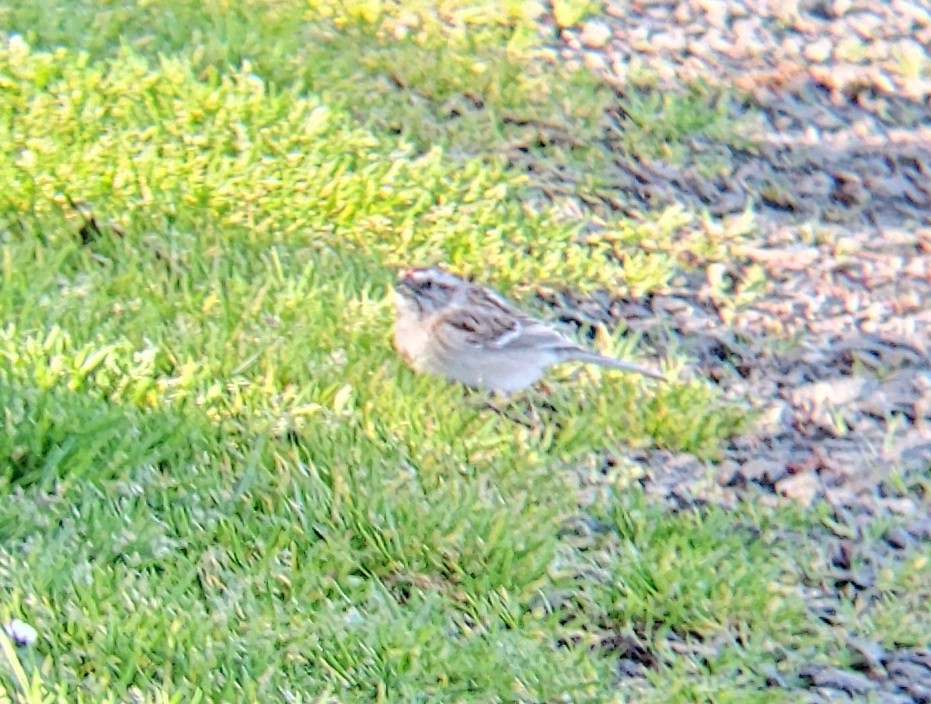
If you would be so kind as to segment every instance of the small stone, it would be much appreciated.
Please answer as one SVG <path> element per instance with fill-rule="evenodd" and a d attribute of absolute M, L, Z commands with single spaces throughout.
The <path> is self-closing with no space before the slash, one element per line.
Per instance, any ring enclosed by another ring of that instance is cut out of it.
<path fill-rule="evenodd" d="M 891 546 L 896 549 L 904 549 L 910 546 L 914 542 L 911 536 L 901 525 L 887 530 L 883 537 L 885 541 Z"/>
<path fill-rule="evenodd" d="M 909 527 L 909 534 L 919 541 L 926 541 L 931 540 L 931 519 L 925 518 L 914 522 Z"/>
<path fill-rule="evenodd" d="M 14 619 L 4 624 L 3 629 L 7 636 L 12 639 L 15 644 L 21 647 L 25 647 L 33 645 L 37 639 L 38 635 L 37 631 L 30 625 L 18 619 Z"/>
<path fill-rule="evenodd" d="M 914 682 L 921 682 L 927 678 L 929 674 L 928 669 L 918 664 L 905 661 L 899 661 L 889 664 L 887 669 L 890 675 L 897 679 L 903 679 Z"/>
<path fill-rule="evenodd" d="M 913 704 L 913 699 L 907 695 L 890 692 L 877 692 L 875 700 L 877 704 Z"/>
<path fill-rule="evenodd" d="M 871 12 L 860 12 L 850 16 L 847 20 L 850 26 L 859 37 L 865 41 L 872 41 L 877 35 L 883 24 L 883 19 L 878 15 Z"/>
<path fill-rule="evenodd" d="M 840 62 L 846 62 L 854 66 L 860 66 L 864 51 L 864 44 L 862 40 L 855 36 L 847 36 L 838 40 L 834 48 L 834 57 Z"/>
<path fill-rule="evenodd" d="M 761 671 L 766 675 L 766 682 L 767 686 L 788 689 L 789 685 L 787 681 L 777 669 L 772 665 L 765 665 Z"/>
<path fill-rule="evenodd" d="M 864 675 L 857 673 L 834 668 L 807 667 L 800 672 L 803 677 L 810 680 L 814 686 L 840 690 L 852 695 L 864 694 L 878 686 Z"/>
<path fill-rule="evenodd" d="M 859 590 L 869 589 L 875 585 L 876 579 L 875 573 L 870 568 L 859 570 L 841 570 L 831 576 L 839 586 L 851 585 Z"/>
<path fill-rule="evenodd" d="M 904 95 L 915 100 L 922 100 L 926 96 L 931 95 L 931 79 L 911 78 L 900 79 L 902 86 L 902 91 Z"/>
<path fill-rule="evenodd" d="M 898 659 L 920 664 L 928 670 L 931 671 L 931 650 L 924 648 L 917 648 L 897 652 Z"/>
<path fill-rule="evenodd" d="M 820 483 L 816 475 L 812 473 L 804 473 L 786 477 L 780 480 L 776 484 L 776 488 L 779 493 L 787 498 L 797 501 L 806 506 L 810 505 L 818 494 L 821 488 Z"/>
<path fill-rule="evenodd" d="M 628 79 L 628 75 L 631 73 L 630 64 L 626 61 L 619 57 L 615 57 L 611 62 L 609 74 L 611 79 L 619 83 L 626 83 Z"/>
<path fill-rule="evenodd" d="M 659 52 L 666 55 L 677 53 L 683 51 L 687 45 L 687 41 L 684 32 L 680 29 L 677 29 L 657 34 L 652 40 L 654 45 Z"/>
<path fill-rule="evenodd" d="M 828 404 L 835 406 L 840 406 L 854 401 L 875 388 L 876 384 L 870 380 L 863 377 L 836 377 L 825 380 L 806 384 L 790 391 L 790 397 L 794 405 L 801 408 L 812 410 Z"/>
<path fill-rule="evenodd" d="M 807 60 L 817 63 L 822 63 L 830 57 L 833 49 L 833 42 L 829 37 L 824 37 L 805 46 L 803 53 Z"/>
<path fill-rule="evenodd" d="M 607 69 L 607 59 L 601 52 L 586 52 L 584 56 L 584 64 L 591 72 L 600 73 Z"/>
<path fill-rule="evenodd" d="M 718 0 L 699 0 L 698 6 L 705 12 L 708 21 L 711 26 L 722 30 L 727 24 L 729 9 L 728 3 Z"/>
<path fill-rule="evenodd" d="M 625 18 L 629 15 L 630 9 L 628 0 L 609 0 L 606 4 L 604 10 L 606 14 L 613 17 Z"/>
<path fill-rule="evenodd" d="M 608 25 L 601 21 L 594 20 L 586 22 L 583 26 L 580 38 L 582 44 L 590 48 L 601 48 L 605 47 L 612 36 L 612 31 Z"/>
<path fill-rule="evenodd" d="M 895 514 L 905 516 L 913 516 L 917 511 L 917 504 L 910 498 L 904 497 L 900 498 L 888 497 L 881 500 L 884 508 Z"/>
<path fill-rule="evenodd" d="M 853 637 L 848 638 L 848 646 L 856 652 L 858 661 L 871 670 L 875 670 L 879 669 L 886 658 L 886 652 L 880 644 L 874 641 Z"/>
<path fill-rule="evenodd" d="M 785 460 L 773 457 L 775 458 L 757 458 L 748 460 L 739 468 L 738 475 L 747 481 L 756 483 L 765 486 L 771 487 L 788 475 Z"/>
<path fill-rule="evenodd" d="M 716 483 L 722 486 L 728 486 L 734 481 L 739 471 L 739 464 L 732 460 L 724 460 L 714 468 L 714 478 Z"/>
<path fill-rule="evenodd" d="M 931 26 L 931 10 L 923 8 L 913 0 L 892 0 L 891 5 L 891 9 L 896 16 L 902 16 L 921 26 Z"/>
<path fill-rule="evenodd" d="M 792 411 L 790 405 L 786 402 L 782 400 L 776 400 L 766 405 L 759 419 L 757 428 L 759 433 L 766 436 L 777 436 L 785 432 L 792 419 Z"/>
<path fill-rule="evenodd" d="M 569 30 L 563 30 L 561 36 L 569 50 L 564 51 L 564 57 L 572 56 L 572 52 L 579 50 L 582 45 L 579 37 Z"/>
<path fill-rule="evenodd" d="M 922 66 L 927 59 L 927 50 L 921 43 L 913 39 L 901 39 L 894 43 L 892 47 L 892 53 L 896 55 L 900 61 L 907 65 Z"/>
<path fill-rule="evenodd" d="M 798 37 L 787 36 L 782 39 L 779 48 L 781 56 L 788 59 L 792 59 L 798 57 L 802 52 L 802 44 Z"/>
<path fill-rule="evenodd" d="M 646 673 L 646 668 L 641 664 L 630 658 L 621 658 L 618 662 L 617 668 L 620 675 L 625 678 L 644 677 Z"/>
<path fill-rule="evenodd" d="M 835 0 L 832 7 L 834 17 L 839 18 L 843 17 L 852 7 L 852 0 Z"/>
<path fill-rule="evenodd" d="M 927 686 L 922 683 L 916 682 L 912 682 L 905 685 L 905 689 L 914 699 L 914 701 L 924 704 L 931 701 L 931 687 Z"/>
<path fill-rule="evenodd" d="M 865 73 L 861 67 L 850 63 L 836 63 L 830 66 L 809 66 L 809 73 L 816 82 L 832 91 L 839 92 L 852 92 L 856 87 L 868 85 Z"/>

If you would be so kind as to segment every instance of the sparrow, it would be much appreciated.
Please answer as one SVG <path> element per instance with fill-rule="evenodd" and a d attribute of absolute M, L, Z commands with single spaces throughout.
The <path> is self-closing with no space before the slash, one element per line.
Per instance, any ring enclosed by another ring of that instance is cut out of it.
<path fill-rule="evenodd" d="M 641 366 L 586 350 L 544 322 L 518 309 L 494 290 L 460 278 L 439 267 L 408 269 L 400 273 L 395 289 L 396 313 L 393 342 L 396 350 L 416 372 L 439 375 L 472 387 L 510 394 L 530 386 L 538 380 L 550 366 L 571 361 L 594 364 L 611 369 L 634 372 L 656 379 L 666 379 L 663 374 Z"/>

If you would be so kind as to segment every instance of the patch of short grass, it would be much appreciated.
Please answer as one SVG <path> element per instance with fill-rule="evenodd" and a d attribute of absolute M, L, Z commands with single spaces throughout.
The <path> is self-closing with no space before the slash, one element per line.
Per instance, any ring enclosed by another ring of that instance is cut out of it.
<path fill-rule="evenodd" d="M 619 203 L 607 164 L 619 157 L 682 160 L 693 137 L 732 144 L 739 133 L 726 111 L 730 95 L 700 84 L 682 93 L 654 90 L 644 73 L 619 100 L 624 119 L 609 118 L 620 98 L 587 71 L 567 71 L 549 47 L 537 21 L 547 9 L 540 3 L 508 2 L 334 2 L 327 0 L 306 4 L 294 1 L 179 4 L 173 2 L 114 7 L 92 3 L 74 6 L 71 0 L 57 0 L 42 10 L 28 3 L 13 3 L 6 10 L 6 27 L 22 33 L 28 43 L 41 48 L 63 46 L 81 49 L 93 60 L 106 59 L 127 48 L 150 62 L 161 56 L 185 59 L 196 76 L 217 78 L 238 67 L 262 79 L 272 92 L 280 88 L 318 97 L 326 106 L 347 111 L 358 124 L 381 133 L 397 133 L 419 155 L 441 146 L 444 160 L 491 153 L 506 164 L 532 157 L 531 185 L 545 184 L 599 205 Z M 600 3 L 570 0 L 551 8 L 563 26 L 575 24 L 599 9 Z M 668 258 L 656 273 L 669 280 L 681 266 Z M 557 184 L 543 166 L 551 161 Z"/>
<path fill-rule="evenodd" d="M 883 544 L 871 549 L 872 545 L 881 540 L 878 536 L 865 536 L 861 543 L 861 550 L 855 551 L 851 570 L 857 573 L 871 575 L 873 582 L 868 589 L 857 589 L 848 586 L 842 590 L 843 598 L 839 600 L 837 619 L 855 636 L 876 642 L 891 650 L 915 647 L 928 647 L 931 617 L 922 606 L 931 594 L 931 550 L 927 544 L 919 543 L 909 546 L 896 554 Z"/>
<path fill-rule="evenodd" d="M 743 120 L 735 120 L 734 114 L 744 111 L 734 109 L 734 103 L 740 100 L 740 96 L 727 88 L 696 82 L 679 89 L 664 89 L 641 79 L 633 83 L 618 103 L 618 116 L 613 129 L 616 143 L 628 155 L 636 159 L 660 160 L 681 166 L 688 155 L 694 159 L 695 149 L 690 144 L 697 140 L 705 142 L 709 145 L 748 148 L 751 144 L 749 115 Z M 711 160 L 704 154 L 702 167 L 707 173 L 711 168 Z"/>
<path fill-rule="evenodd" d="M 516 196 L 521 182 L 500 164 L 481 158 L 451 164 L 438 149 L 419 155 L 403 140 L 367 131 L 317 99 L 282 93 L 270 95 L 259 80 L 241 72 L 224 79 L 199 81 L 183 62 L 165 62 L 155 71 L 131 53 L 96 68 L 69 66 L 66 55 L 34 54 L 14 40 L 7 54 L 16 119 L 10 126 L 7 145 L 16 158 L 4 173 L 9 186 L 1 202 L 9 216 L 6 302 L 19 312 L 19 336 L 29 335 L 29 320 L 55 319 L 79 366 L 89 354 L 116 373 L 99 372 L 112 385 L 122 368 L 106 359 L 132 353 L 148 366 L 144 373 L 155 397 L 188 402 L 195 396 L 207 408 L 233 394 L 232 408 L 246 411 L 255 383 L 293 384 L 298 369 L 317 366 L 350 382 L 355 373 L 389 382 L 379 364 L 358 364 L 364 354 L 385 355 L 384 337 L 390 315 L 390 265 L 440 260 L 462 270 L 481 273 L 507 289 L 510 282 L 554 280 L 609 284 L 624 278 L 619 265 L 578 240 L 573 224 L 557 222 L 545 212 L 528 212 Z M 83 247 L 75 232 L 88 216 L 71 212 L 73 198 L 93 204 L 96 220 L 114 220 L 120 234 L 106 227 Z M 248 378 L 233 391 L 220 389 L 211 378 L 219 372 Z M 329 363 L 356 335 L 357 341 L 342 370 Z M 94 114 L 99 121 L 75 133 L 75 118 Z M 672 404 L 673 390 L 665 408 L 692 406 L 695 398 Z M 337 329 L 316 324 L 329 317 Z M 301 336 L 305 345 L 287 344 Z M 211 409 L 216 420 L 226 411 Z"/>
<path fill-rule="evenodd" d="M 785 579 L 785 556 L 790 547 L 782 542 L 780 516 L 768 511 L 755 515 L 752 507 L 743 507 L 732 513 L 716 507 L 673 514 L 660 510 L 636 491 L 627 491 L 601 508 L 594 507 L 592 515 L 603 522 L 604 530 L 596 544 L 585 550 L 597 576 L 590 608 L 597 608 L 601 615 L 591 620 L 605 624 L 635 624 L 642 638 L 664 646 L 659 634 L 675 633 L 681 639 L 710 646 L 695 650 L 708 674 L 715 672 L 715 666 L 754 669 L 756 660 L 781 657 L 776 641 L 786 645 L 794 638 L 805 639 L 807 615 L 795 585 Z M 605 562 L 603 554 L 624 555 L 620 560 Z M 678 658 L 660 651 L 656 656 L 674 661 Z"/>
<path fill-rule="evenodd" d="M 740 420 L 700 381 L 651 389 L 640 381 L 609 374 L 557 381 L 556 411 L 546 424 L 527 427 L 492 412 L 454 385 L 409 373 L 389 347 L 393 266 L 435 259 L 488 278 L 523 299 L 533 281 L 616 285 L 624 270 L 578 240 L 576 227 L 521 203 L 523 180 L 493 156 L 450 159 L 441 147 L 422 151 L 402 136 L 356 120 L 347 108 L 301 88 L 273 87 L 247 69 L 203 74 L 186 58 L 147 59 L 129 47 L 99 62 L 67 49 L 41 53 L 14 37 L 0 51 L 7 114 L 0 140 L 13 159 L 0 168 L 3 249 L 1 302 L 9 315 L 0 340 L 7 437 L 2 447 L 5 500 L 0 511 L 6 608 L 27 617 L 43 634 L 38 651 L 55 654 L 46 664 L 23 656 L 49 685 L 96 700 L 136 689 L 185 697 L 267 699 L 281 690 L 406 701 L 439 701 L 451 696 L 524 700 L 604 690 L 611 662 L 581 649 L 559 649 L 559 622 L 533 615 L 537 594 L 565 582 L 551 570 L 561 548 L 560 527 L 577 509 L 570 484 L 572 459 L 610 443 L 656 443 L 708 453 Z"/>
<path fill-rule="evenodd" d="M 596 15 L 602 10 L 604 3 L 600 0 L 555 0 L 552 3 L 553 18 L 559 28 L 565 28 L 575 26 L 590 16 Z"/>
<path fill-rule="evenodd" d="M 200 76 L 217 76 L 244 65 L 270 85 L 294 87 L 322 96 L 328 105 L 344 107 L 361 123 L 397 132 L 423 150 L 439 142 L 468 153 L 537 132 L 538 125 L 563 125 L 564 130 L 581 136 L 597 132 L 609 94 L 584 72 L 567 72 L 542 54 L 544 39 L 535 20 L 545 8 L 535 2 L 385 2 L 324 0 L 307 3 L 294 0 L 187 3 L 165 2 L 118 6 L 57 0 L 41 8 L 29 3 L 14 3 L 0 11 L 0 26 L 21 34 L 29 44 L 42 48 L 68 47 L 85 51 L 92 60 L 108 58 L 125 48 L 151 60 L 161 56 L 184 58 Z M 586 3 L 571 1 L 564 5 L 584 7 Z"/>

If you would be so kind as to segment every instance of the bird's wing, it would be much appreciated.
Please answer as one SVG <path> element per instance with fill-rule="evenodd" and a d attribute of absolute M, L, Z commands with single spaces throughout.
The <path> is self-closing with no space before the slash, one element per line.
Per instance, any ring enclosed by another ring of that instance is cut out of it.
<path fill-rule="evenodd" d="M 508 321 L 508 329 L 495 337 L 484 342 L 486 347 L 498 349 L 579 349 L 577 345 L 569 340 L 549 325 L 531 316 L 514 306 L 500 295 L 487 289 L 475 287 L 469 293 L 469 300 L 485 315 L 496 318 L 501 318 Z"/>
<path fill-rule="evenodd" d="M 577 349 L 577 346 L 551 327 L 528 316 L 524 316 L 517 321 L 517 330 L 509 337 L 503 337 L 488 345 L 499 348 L 517 349 L 560 350 Z"/>
<path fill-rule="evenodd" d="M 563 350 L 578 349 L 577 345 L 568 340 L 554 329 L 499 300 L 495 300 L 492 306 L 488 300 L 484 306 L 453 307 L 440 314 L 437 321 L 438 331 L 443 335 L 452 335 L 475 347 L 493 350 L 509 350 L 542 349 Z"/>
<path fill-rule="evenodd" d="M 436 331 L 441 339 L 453 338 L 477 348 L 500 348 L 507 345 L 509 341 L 520 335 L 521 325 L 511 315 L 491 314 L 487 311 L 478 311 L 470 308 L 454 307 L 443 311 L 436 318 Z"/>

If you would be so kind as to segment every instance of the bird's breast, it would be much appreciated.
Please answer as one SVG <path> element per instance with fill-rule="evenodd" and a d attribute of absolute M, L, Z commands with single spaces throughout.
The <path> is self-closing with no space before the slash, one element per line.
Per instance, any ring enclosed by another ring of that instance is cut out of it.
<path fill-rule="evenodd" d="M 430 337 L 428 328 L 413 305 L 402 297 L 398 296 L 396 303 L 396 317 L 394 329 L 394 345 L 399 354 L 415 366 L 429 354 Z"/>

